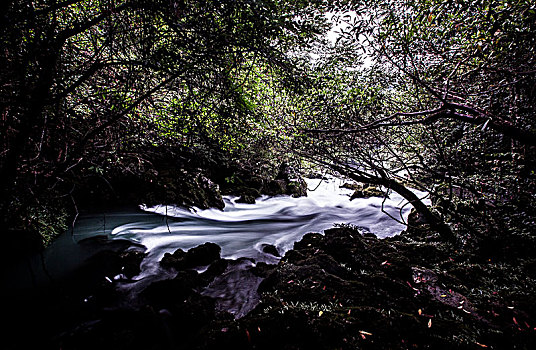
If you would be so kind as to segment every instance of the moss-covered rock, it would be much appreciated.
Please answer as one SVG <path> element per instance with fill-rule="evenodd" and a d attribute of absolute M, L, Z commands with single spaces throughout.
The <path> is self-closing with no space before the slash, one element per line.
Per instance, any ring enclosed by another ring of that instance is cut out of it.
<path fill-rule="evenodd" d="M 293 197 L 300 197 L 307 196 L 307 185 L 305 181 L 300 177 L 301 178 L 294 179 L 288 182 L 286 188 L 286 194 L 290 195 Z"/>
<path fill-rule="evenodd" d="M 266 184 L 263 188 L 263 193 L 264 193 L 270 196 L 283 195 L 287 193 L 286 184 L 285 180 L 280 179 L 278 180 L 272 180 L 266 183 Z"/>
<path fill-rule="evenodd" d="M 361 185 L 356 185 L 354 189 L 354 193 L 351 195 L 350 200 L 352 200 L 358 198 L 380 197 L 381 197 L 385 196 L 385 192 L 382 191 L 376 187 L 365 184 Z"/>

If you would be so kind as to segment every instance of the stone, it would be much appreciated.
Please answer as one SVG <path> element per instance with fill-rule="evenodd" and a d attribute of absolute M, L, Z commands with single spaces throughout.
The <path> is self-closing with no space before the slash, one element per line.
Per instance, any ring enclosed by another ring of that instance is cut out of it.
<path fill-rule="evenodd" d="M 344 183 L 343 185 L 339 186 L 341 188 L 353 190 L 361 189 L 362 187 L 361 185 L 354 183 Z"/>
<path fill-rule="evenodd" d="M 267 183 L 263 189 L 263 192 L 270 196 L 282 195 L 286 194 L 286 184 L 285 180 L 279 179 L 275 179 L 277 180 L 272 180 L 268 182 Z"/>
<path fill-rule="evenodd" d="M 178 270 L 191 268 L 199 266 L 205 266 L 220 259 L 221 248 L 215 243 L 208 242 L 190 249 L 186 253 L 181 249 L 177 249 L 173 254 L 167 253 L 165 254 L 160 263 L 164 268 L 174 268 Z"/>
<path fill-rule="evenodd" d="M 264 253 L 272 255 L 276 257 L 280 257 L 281 256 L 279 252 L 275 246 L 270 244 L 267 244 L 263 246 L 262 250 Z"/>
<path fill-rule="evenodd" d="M 305 181 L 301 178 L 290 180 L 287 185 L 286 193 L 292 196 L 293 197 L 302 197 L 307 196 L 307 185 Z"/>
<path fill-rule="evenodd" d="M 366 187 L 359 187 L 355 190 L 350 199 L 351 200 L 358 198 L 382 197 L 385 196 L 385 193 L 374 186 L 370 186 Z"/>
<path fill-rule="evenodd" d="M 256 198 L 250 195 L 241 195 L 236 201 L 237 203 L 254 204 L 256 203 Z"/>

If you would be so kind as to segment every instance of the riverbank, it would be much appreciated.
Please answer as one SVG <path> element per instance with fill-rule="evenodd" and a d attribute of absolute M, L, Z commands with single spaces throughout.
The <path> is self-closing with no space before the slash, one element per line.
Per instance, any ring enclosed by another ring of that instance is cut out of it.
<path fill-rule="evenodd" d="M 207 347 L 214 348 L 220 343 L 235 344 L 242 340 L 243 348 L 318 349 L 473 349 L 480 348 L 503 349 L 530 349 L 536 339 L 533 267 L 535 259 L 514 257 L 509 260 L 497 261 L 486 259 L 467 250 L 459 251 L 431 237 L 424 239 L 415 237 L 412 233 L 382 240 L 347 227 L 329 229 L 322 235 L 315 233 L 305 236 L 282 260 L 260 287 L 263 296 L 259 305 L 252 313 L 235 324 L 226 332 L 234 335 L 233 341 L 217 327 L 213 327 Z"/>
<path fill-rule="evenodd" d="M 230 260 L 221 258 L 218 246 L 210 245 L 168 256 L 164 264 L 170 275 L 148 286 L 135 299 L 127 299 L 117 286 L 119 282 L 106 276 L 119 276 L 124 284 L 137 273 L 145 253 L 122 242 L 112 243 L 67 280 L 45 293 L 11 296 L 7 299 L 10 327 L 15 327 L 4 341 L 7 349 L 22 349 L 31 347 L 73 349 L 219 349 L 227 347 L 237 349 L 453 349 L 504 348 L 529 349 L 536 340 L 536 323 L 534 270 L 536 259 L 527 252 L 500 258 L 489 251 L 485 257 L 479 249 L 461 249 L 441 242 L 436 236 L 425 231 L 411 230 L 393 238 L 379 239 L 354 227 L 344 226 L 306 235 L 275 265 L 254 262 L 249 259 Z M 237 320 L 223 307 L 222 300 L 206 294 L 207 286 L 235 281 L 238 292 L 242 284 L 257 299 L 253 310 Z M 196 265 L 207 265 L 207 269 L 197 270 Z"/>

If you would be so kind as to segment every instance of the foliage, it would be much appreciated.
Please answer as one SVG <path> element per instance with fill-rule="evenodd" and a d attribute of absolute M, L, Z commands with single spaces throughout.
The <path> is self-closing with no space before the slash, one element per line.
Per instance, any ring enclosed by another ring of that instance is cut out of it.
<path fill-rule="evenodd" d="M 77 0 L 61 2 L 15 0 L 4 4 L 5 15 L 1 19 L 4 30 L 0 37 L 3 49 L 0 75 L 2 80 L 1 102 L 2 122 L 0 169 L 4 184 L 0 206 L 8 226 L 17 226 L 20 219 L 11 203 L 22 198 L 21 206 L 39 203 L 38 193 L 57 192 L 68 199 L 80 177 L 92 173 L 103 177 L 110 168 L 132 169 L 132 164 L 139 164 L 140 172 L 146 169 L 147 162 L 143 149 L 164 146 L 198 147 L 236 152 L 247 148 L 249 140 L 263 142 L 266 120 L 257 109 L 259 96 L 251 96 L 263 89 L 265 76 L 277 85 L 272 88 L 283 91 L 301 85 L 297 51 L 313 42 L 325 23 L 316 21 L 321 3 L 300 2 L 292 5 L 275 1 L 219 1 Z"/>
<path fill-rule="evenodd" d="M 535 194 L 534 161 L 535 130 L 533 112 L 536 106 L 534 45 L 536 8 L 530 1 L 453 1 L 355 1 L 351 6 L 336 44 L 317 65 L 319 81 L 310 95 L 314 96 L 310 104 L 319 110 L 304 127 L 306 135 L 303 152 L 321 163 L 345 169 L 363 180 L 379 180 L 385 185 L 391 180 L 432 192 L 434 200 L 448 220 L 465 222 L 462 201 L 481 202 L 479 214 L 471 218 L 471 227 L 493 226 L 495 221 L 488 216 L 490 207 L 510 202 L 526 204 L 526 211 L 533 211 Z M 313 138 L 315 147 L 310 147 Z"/>
<path fill-rule="evenodd" d="M 71 0 L 62 2 L 16 0 L 3 4 L 1 80 L 0 107 L 2 112 L 0 174 L 4 180 L 0 203 L 8 227 L 21 226 L 17 208 L 38 207 L 42 198 L 51 195 L 69 200 L 75 188 L 91 176 L 105 179 L 112 172 L 143 176 L 152 171 L 151 154 L 175 147 L 211 154 L 222 153 L 252 168 L 284 161 L 300 165 L 303 158 L 362 181 L 398 191 L 439 228 L 444 220 L 482 228 L 488 220 L 487 208 L 509 202 L 533 211 L 536 191 L 534 110 L 536 105 L 534 40 L 536 8 L 530 1 L 451 1 L 421 0 L 329 1 L 316 0 L 291 2 L 269 0 L 257 1 Z M 436 207 L 431 211 L 407 187 L 429 191 Z M 464 220 L 461 207 L 481 205 L 480 214 Z M 326 32 L 335 25 L 339 28 L 336 40 L 327 39 Z"/>

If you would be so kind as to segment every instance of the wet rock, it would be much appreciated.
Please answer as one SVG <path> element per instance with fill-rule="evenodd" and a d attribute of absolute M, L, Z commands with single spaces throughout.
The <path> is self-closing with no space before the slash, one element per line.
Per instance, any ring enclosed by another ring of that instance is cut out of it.
<path fill-rule="evenodd" d="M 213 182 L 207 177 L 199 173 L 195 182 L 198 186 L 199 192 L 198 199 L 199 207 L 204 208 L 216 208 L 223 209 L 225 205 L 219 189 L 219 186 Z"/>
<path fill-rule="evenodd" d="M 411 243 L 393 239 L 382 240 L 372 236 L 364 236 L 357 230 L 342 227 L 325 231 L 325 235 L 306 234 L 269 274 L 259 287 L 262 297 L 258 306 L 240 322 L 240 327 L 248 329 L 261 328 L 251 339 L 251 347 L 283 348 L 292 343 L 294 348 L 306 348 L 311 340 L 315 349 L 392 348 L 446 348 L 463 349 L 477 347 L 508 347 L 508 341 L 525 346 L 530 342 L 519 320 L 534 319 L 534 309 L 528 301 L 535 299 L 518 297 L 517 305 L 501 306 L 501 296 L 493 297 L 496 292 L 486 295 L 485 288 L 496 288 L 495 283 L 509 274 L 502 263 L 497 271 L 491 265 L 459 264 L 450 256 L 457 253 L 447 245 L 424 243 L 415 235 Z M 306 337 L 290 335 L 298 331 L 306 333 Z M 508 330 L 512 323 L 518 327 L 514 333 Z M 460 334 L 464 334 L 464 340 L 456 337 Z M 490 299 L 494 299 L 496 304 L 490 304 Z"/>
<path fill-rule="evenodd" d="M 386 196 L 385 195 L 385 193 L 376 187 L 363 185 L 356 188 L 350 199 L 351 200 L 358 198 L 380 197 Z"/>
<path fill-rule="evenodd" d="M 305 181 L 300 177 L 295 179 L 290 180 L 287 184 L 286 190 L 286 194 L 290 195 L 293 197 L 300 197 L 307 196 L 307 185 Z"/>
<path fill-rule="evenodd" d="M 244 258 L 230 261 L 228 267 L 222 274 L 218 276 L 202 291 L 202 295 L 214 298 L 216 302 L 216 307 L 219 312 L 230 313 L 236 318 L 242 317 L 248 312 L 255 307 L 259 299 L 259 295 L 257 291 L 259 284 L 263 279 L 253 272 L 254 262 L 252 259 Z"/>
<path fill-rule="evenodd" d="M 252 273 L 257 276 L 260 277 L 265 278 L 269 276 L 275 269 L 277 265 L 268 264 L 263 262 L 258 262 L 255 266 L 251 268 Z"/>
<path fill-rule="evenodd" d="M 223 178 L 220 182 L 222 193 L 230 195 L 240 196 L 245 195 L 259 197 L 262 189 L 265 185 L 267 181 L 267 178 L 255 174 L 252 170 L 240 169 L 234 169 L 231 174 Z"/>
<path fill-rule="evenodd" d="M 287 164 L 283 163 L 280 167 L 275 179 L 265 182 L 262 188 L 262 193 L 272 196 L 281 195 L 289 195 L 295 197 L 307 196 L 307 184 L 300 175 L 300 174 Z"/>
<path fill-rule="evenodd" d="M 280 257 L 281 256 L 279 252 L 275 246 L 270 244 L 267 244 L 263 246 L 262 250 L 264 253 L 272 255 L 276 257 Z"/>
<path fill-rule="evenodd" d="M 297 177 L 297 175 L 293 168 L 288 164 L 284 162 L 280 166 L 278 172 L 276 176 L 276 180 L 283 180 L 286 182 L 288 182 L 293 178 Z"/>
<path fill-rule="evenodd" d="M 263 186 L 266 181 L 266 179 L 260 176 L 253 174 L 249 174 L 248 176 L 244 178 L 243 182 L 246 187 L 250 189 L 252 189 L 258 192 L 259 194 L 249 194 L 254 195 L 257 197 L 260 195 L 260 190 L 261 190 Z"/>
<path fill-rule="evenodd" d="M 203 273 L 199 274 L 203 281 L 203 284 L 206 285 L 213 281 L 215 277 L 222 275 L 226 270 L 229 265 L 229 261 L 225 259 L 220 259 L 213 262 Z"/>
<path fill-rule="evenodd" d="M 356 183 L 348 183 L 348 182 L 338 187 L 352 190 L 356 191 L 354 190 L 362 189 L 363 186 Z"/>
<path fill-rule="evenodd" d="M 241 187 L 237 187 L 233 192 L 233 194 L 243 196 L 248 196 L 256 198 L 260 197 L 261 194 L 259 190 L 256 188 L 244 186 L 239 186 Z"/>
<path fill-rule="evenodd" d="M 145 252 L 138 250 L 130 250 L 123 252 L 120 256 L 122 268 L 121 266 L 121 273 L 127 278 L 131 278 L 137 275 L 141 272 L 140 266 L 143 259 L 145 258 L 146 254 Z"/>
<path fill-rule="evenodd" d="M 271 196 L 281 195 L 286 194 L 286 184 L 285 180 L 280 179 L 278 180 L 272 180 L 267 183 L 263 188 L 263 192 L 268 195 Z"/>
<path fill-rule="evenodd" d="M 488 347 L 498 349 L 516 347 L 530 349 L 536 337 L 530 326 L 536 323 L 536 315 L 533 280 L 527 275 L 535 270 L 534 258 L 527 261 L 512 257 L 499 263 L 474 257 L 474 252 L 466 252 L 439 242 L 432 242 L 407 233 L 406 239 L 380 239 L 351 227 L 338 227 L 321 233 L 308 233 L 275 265 L 254 262 L 250 259 L 227 260 L 219 258 L 212 260 L 206 271 L 201 274 L 185 267 L 195 263 L 183 263 L 187 255 L 195 256 L 205 250 L 220 252 L 210 244 L 175 253 L 179 267 L 176 278 L 153 283 L 142 292 L 142 307 L 126 310 L 116 309 L 89 309 L 84 323 L 73 326 L 67 331 L 50 333 L 61 335 L 52 348 L 99 348 L 218 349 L 230 347 L 237 349 L 380 349 L 436 348 L 469 349 Z M 124 264 L 106 253 L 98 260 L 114 264 L 116 268 Z M 520 270 L 528 273 L 523 279 Z M 81 318 L 75 311 L 77 320 Z"/>
<path fill-rule="evenodd" d="M 194 270 L 186 270 L 184 271 L 179 271 L 176 277 L 172 279 L 157 281 L 151 284 L 142 292 L 141 297 L 145 299 L 148 303 L 157 309 L 168 308 L 172 308 L 172 306 L 181 303 L 194 293 L 194 288 L 200 285 L 200 281 L 199 274 Z"/>
<path fill-rule="evenodd" d="M 250 195 L 241 195 L 236 201 L 237 203 L 254 204 L 256 203 L 256 198 Z"/>
<path fill-rule="evenodd" d="M 108 168 L 103 176 L 89 176 L 82 178 L 73 195 L 78 203 L 85 207 L 103 206 L 103 202 L 109 205 L 140 203 L 144 203 L 148 205 L 171 204 L 187 207 L 210 208 L 223 208 L 224 204 L 219 187 L 209 176 L 211 170 L 201 166 L 203 154 L 187 153 L 172 148 L 168 148 L 157 154 L 148 155 L 147 163 L 140 168 L 136 169 L 140 164 L 131 164 L 128 172 L 120 171 L 125 167 Z"/>
<path fill-rule="evenodd" d="M 77 285 L 82 289 L 90 289 L 94 286 L 103 284 L 108 285 L 110 280 L 119 275 L 126 280 L 131 278 L 140 273 L 140 265 L 145 256 L 145 248 L 126 240 L 109 240 L 105 237 L 98 237 L 98 236 L 80 241 L 79 244 L 82 248 L 95 253 L 89 257 L 71 274 L 72 278 L 70 282 L 73 286 Z"/>
<path fill-rule="evenodd" d="M 293 168 L 286 163 L 282 163 L 276 176 L 276 181 L 282 181 L 283 185 L 283 194 L 291 195 L 292 197 L 296 197 L 307 196 L 307 186 L 305 182 L 299 173 Z"/>
<path fill-rule="evenodd" d="M 296 251 L 313 247 L 318 247 L 316 248 L 324 247 L 323 235 L 318 233 L 308 233 L 304 235 L 300 241 L 294 243 L 293 247 L 295 252 Z"/>
<path fill-rule="evenodd" d="M 160 263 L 164 268 L 173 268 L 178 270 L 191 268 L 199 266 L 205 266 L 211 264 L 211 263 L 220 259 L 221 248 L 215 243 L 208 242 L 190 249 L 186 252 L 181 249 L 177 249 L 173 254 L 167 253 L 165 254 Z"/>

